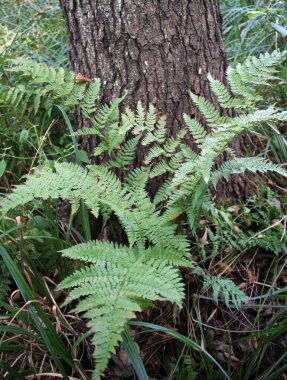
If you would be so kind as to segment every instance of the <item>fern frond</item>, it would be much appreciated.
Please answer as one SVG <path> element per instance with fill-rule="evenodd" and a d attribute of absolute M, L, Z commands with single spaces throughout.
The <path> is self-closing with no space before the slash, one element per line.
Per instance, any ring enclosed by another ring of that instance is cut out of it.
<path fill-rule="evenodd" d="M 176 225 L 170 224 L 164 216 L 160 214 L 160 212 L 156 210 L 155 206 L 151 201 L 146 191 L 142 190 L 143 191 L 138 190 L 137 192 L 132 192 L 130 200 L 134 204 L 133 215 L 139 228 L 139 234 L 141 230 L 141 235 L 154 244 L 157 248 L 164 249 L 169 249 L 177 250 L 187 256 L 189 251 L 187 239 L 182 235 L 176 233 Z M 139 242 L 139 245 L 144 242 L 143 241 Z"/>
<path fill-rule="evenodd" d="M 151 147 L 146 156 L 144 160 L 144 162 L 147 166 L 148 165 L 156 158 L 157 158 L 163 154 L 164 154 L 164 152 L 163 148 L 158 145 L 154 145 L 156 146 Z"/>
<path fill-rule="evenodd" d="M 63 251 L 63 255 L 72 259 L 78 259 L 90 262 L 92 265 L 76 272 L 67 278 L 60 285 L 60 289 L 72 288 L 68 302 L 78 298 L 82 299 L 74 311 L 84 312 L 84 317 L 89 319 L 89 326 L 94 334 L 92 340 L 96 347 L 94 356 L 96 361 L 96 368 L 94 372 L 94 378 L 99 379 L 118 343 L 122 341 L 121 334 L 125 327 L 128 320 L 135 317 L 135 312 L 141 311 L 145 301 L 168 300 L 181 306 L 184 293 L 178 270 L 173 267 L 174 263 L 191 266 L 188 261 L 183 259 L 176 253 L 169 252 L 165 254 L 154 249 L 149 249 L 142 255 L 134 249 L 123 246 L 119 246 L 107 242 L 95 241 L 73 247 Z"/>
<path fill-rule="evenodd" d="M 232 174 L 236 174 L 243 173 L 246 171 L 250 171 L 254 173 L 259 172 L 264 173 L 270 171 L 277 173 L 287 178 L 287 171 L 280 166 L 272 163 L 272 162 L 263 159 L 259 157 L 248 157 L 246 158 L 240 158 L 233 160 L 228 161 L 224 163 L 221 167 L 212 174 L 211 181 L 215 187 L 221 178 L 228 180 Z"/>
<path fill-rule="evenodd" d="M 142 145 L 145 146 L 150 145 L 152 143 L 156 142 L 156 137 L 153 133 L 149 132 L 148 132 L 144 138 L 142 142 Z"/>
<path fill-rule="evenodd" d="M 120 149 L 115 155 L 114 159 L 110 160 L 104 164 L 109 168 L 124 168 L 131 164 L 134 158 L 135 152 L 138 145 L 139 139 L 139 137 L 135 137 L 127 141 Z"/>
<path fill-rule="evenodd" d="M 172 173 L 174 173 L 181 165 L 184 157 L 182 152 L 180 150 L 179 152 L 175 154 L 169 159 L 168 163 Z"/>
<path fill-rule="evenodd" d="M 194 228 L 197 227 L 203 208 L 203 204 L 209 202 L 211 198 L 206 183 L 202 182 L 200 182 L 197 186 L 193 186 L 194 189 L 186 208 L 188 220 L 189 224 L 192 229 L 196 229 Z"/>
<path fill-rule="evenodd" d="M 220 114 L 213 104 L 212 104 L 207 100 L 203 97 L 199 96 L 197 96 L 191 92 L 190 95 L 192 100 L 196 105 L 205 119 L 208 125 L 212 128 L 216 127 L 219 122 L 220 122 L 221 124 L 224 119 Z"/>
<path fill-rule="evenodd" d="M 82 136 L 99 136 L 103 137 L 103 135 L 100 129 L 95 127 L 90 128 L 88 127 L 84 127 L 78 130 L 73 133 L 73 136 L 79 137 Z"/>
<path fill-rule="evenodd" d="M 237 157 L 235 150 L 230 147 L 226 147 L 224 151 L 224 152 L 228 154 L 234 159 L 238 158 Z"/>
<path fill-rule="evenodd" d="M 66 106 L 74 106 L 83 100 L 83 104 L 86 104 L 87 112 L 88 110 L 89 98 L 93 88 L 100 84 L 97 80 L 95 84 L 90 85 L 91 90 L 86 91 L 87 84 L 83 83 L 75 83 L 75 74 L 70 71 L 66 71 L 62 68 L 58 69 L 57 70 L 42 63 L 38 63 L 32 60 L 24 58 L 16 58 L 18 59 L 7 60 L 8 66 L 6 70 L 13 73 L 16 77 L 16 81 L 25 82 L 19 86 L 21 86 L 35 98 L 34 103 L 35 104 L 34 113 L 36 114 L 39 108 L 39 99 L 42 98 L 43 104 L 49 111 L 53 107 L 54 103 L 58 104 L 60 103 Z"/>
<path fill-rule="evenodd" d="M 183 139 L 186 134 L 186 130 L 185 129 L 181 129 L 176 135 L 175 137 L 171 137 L 167 139 L 163 147 L 165 154 L 165 156 L 169 158 L 173 156 L 177 149 L 181 144 L 181 140 Z"/>
<path fill-rule="evenodd" d="M 94 126 L 100 129 L 108 126 L 114 123 L 118 123 L 119 113 L 119 106 L 123 99 L 124 98 L 117 98 L 115 99 L 114 99 L 108 104 L 103 105 L 100 110 L 98 114 L 92 119 L 92 122 Z"/>
<path fill-rule="evenodd" d="M 154 135 L 156 139 L 155 141 L 160 144 L 163 143 L 164 143 L 165 139 L 167 125 L 166 127 L 166 116 L 164 115 L 160 117 L 158 122 L 157 125 L 156 129 L 154 133 Z"/>
<path fill-rule="evenodd" d="M 269 85 L 268 81 L 275 79 L 279 79 L 275 76 L 276 72 L 276 66 L 282 61 L 285 54 L 287 53 L 282 53 L 277 50 L 270 54 L 266 52 L 258 57 L 252 57 L 246 60 L 244 64 L 237 64 L 235 69 L 240 76 L 243 82 L 251 84 L 262 84 Z"/>
<path fill-rule="evenodd" d="M 249 301 L 249 297 L 246 296 L 243 291 L 242 291 L 235 285 L 233 281 L 215 276 L 210 276 L 204 275 L 203 289 L 201 290 L 206 291 L 210 286 L 213 291 L 213 301 L 218 302 L 220 294 L 222 296 L 226 305 L 229 306 L 231 301 L 237 309 L 243 304 L 245 304 Z"/>
<path fill-rule="evenodd" d="M 150 103 L 149 108 L 147 114 L 146 113 L 145 128 L 146 130 L 152 132 L 154 129 L 156 122 L 156 116 L 155 107 L 151 104 Z"/>
<path fill-rule="evenodd" d="M 183 118 L 189 129 L 189 131 L 194 139 L 199 148 L 204 141 L 204 140 L 207 134 L 207 133 L 203 127 L 196 119 L 191 119 L 186 113 L 185 115 L 184 113 Z"/>
<path fill-rule="evenodd" d="M 171 194 L 172 190 L 171 185 L 171 180 L 169 179 L 165 181 L 158 190 L 153 200 L 153 203 L 157 205 L 158 204 L 168 199 Z"/>
<path fill-rule="evenodd" d="M 189 161 L 196 161 L 194 160 L 198 159 L 198 154 L 194 152 L 195 151 L 188 146 L 184 144 L 181 144 L 180 147 L 180 149 L 185 159 Z"/>
<path fill-rule="evenodd" d="M 148 171 L 146 167 L 143 167 L 139 168 L 135 168 L 132 172 L 127 175 L 126 181 L 128 186 L 130 190 L 130 192 L 135 192 L 139 190 L 141 191 L 144 190 L 147 184 L 148 180 Z"/>
<path fill-rule="evenodd" d="M 101 87 L 101 83 L 100 79 L 96 79 L 95 82 L 91 83 L 88 88 L 85 94 L 84 99 L 80 104 L 80 106 L 84 116 L 85 117 L 87 118 L 96 111 L 96 100 L 98 99 Z"/>
<path fill-rule="evenodd" d="M 239 109 L 243 109 L 251 105 L 252 103 L 248 98 L 238 97 L 233 97 L 229 90 L 218 80 L 214 79 L 209 73 L 208 78 L 209 82 L 212 90 L 216 96 L 221 107 L 227 109 L 232 108 Z"/>
<path fill-rule="evenodd" d="M 69 106 L 73 106 L 77 104 L 83 99 L 85 95 L 86 85 L 85 83 L 80 83 L 76 84 L 73 84 L 73 87 L 70 93 L 64 97 L 63 102 L 64 100 L 64 106 L 71 107 Z M 74 75 L 73 72 L 72 75 Z"/>
<path fill-rule="evenodd" d="M 198 169 L 202 174 L 204 181 L 208 183 L 215 160 L 226 148 L 230 142 L 234 140 L 236 136 L 248 129 L 252 129 L 256 126 L 269 122 L 273 122 L 275 123 L 279 121 L 287 120 L 287 111 L 280 112 L 272 107 L 270 107 L 265 110 L 258 110 L 246 115 L 241 115 L 233 118 L 219 128 L 212 134 L 207 136 L 200 156 L 197 163 L 198 165 Z"/>
<path fill-rule="evenodd" d="M 196 169 L 196 162 L 192 161 L 187 161 L 180 166 L 176 172 L 173 179 L 172 180 L 172 185 L 175 187 L 189 181 L 190 175 L 194 173 Z"/>
<path fill-rule="evenodd" d="M 259 95 L 255 89 L 245 84 L 244 83 L 238 72 L 233 68 L 229 67 L 227 70 L 227 76 L 230 87 L 233 94 L 238 96 L 241 97 L 247 101 L 247 106 L 248 104 L 252 105 L 254 103 L 262 100 L 262 96 Z"/>
<path fill-rule="evenodd" d="M 162 175 L 166 173 L 171 171 L 171 169 L 168 163 L 165 159 L 162 159 L 151 169 L 150 174 L 150 178 L 154 178 Z"/>
<path fill-rule="evenodd" d="M 233 94 L 240 96 L 243 102 L 243 108 L 245 103 L 249 106 L 258 101 L 262 100 L 262 98 L 251 85 L 269 85 L 268 81 L 276 79 L 276 67 L 285 57 L 286 53 L 284 52 L 274 51 L 276 52 L 261 54 L 259 58 L 253 57 L 249 58 L 244 64 L 239 64 L 234 68 L 229 67 L 227 71 L 227 79 L 230 85 L 231 90 Z M 237 98 L 231 100 L 229 104 L 233 107 L 241 108 L 240 103 L 238 107 Z M 213 83 L 213 87 L 219 85 L 218 83 Z M 231 105 L 234 100 L 235 104 Z M 216 89 L 214 87 L 215 92 L 216 94 Z"/>
<path fill-rule="evenodd" d="M 162 116 L 156 126 L 156 128 L 150 128 L 146 134 L 141 145 L 146 146 L 152 143 L 162 144 L 165 140 L 166 126 L 166 117 Z"/>
<path fill-rule="evenodd" d="M 133 133 L 136 135 L 143 133 L 145 130 L 145 113 L 144 108 L 142 104 L 142 102 L 138 102 L 136 111 L 134 129 L 133 128 Z"/>

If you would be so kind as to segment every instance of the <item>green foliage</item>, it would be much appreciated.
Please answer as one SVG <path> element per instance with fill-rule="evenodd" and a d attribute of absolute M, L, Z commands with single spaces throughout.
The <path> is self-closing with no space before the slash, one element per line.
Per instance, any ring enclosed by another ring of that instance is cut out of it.
<path fill-rule="evenodd" d="M 183 138 L 188 132 L 184 127 L 174 136 L 166 138 L 165 118 L 158 119 L 154 109 L 151 105 L 146 113 L 140 102 L 135 112 L 128 109 L 120 116 L 119 106 L 123 99 L 116 99 L 97 110 L 95 106 L 101 85 L 98 80 L 88 85 L 75 83 L 73 73 L 49 68 L 23 59 L 12 61 L 9 70 L 15 74 L 29 78 L 27 87 L 41 94 L 44 104 L 62 103 L 67 106 L 78 104 L 81 108 L 84 116 L 90 121 L 92 128 L 84 128 L 73 135 L 77 136 L 94 135 L 98 138 L 94 154 L 106 162 L 99 165 L 89 165 L 84 168 L 76 164 L 55 162 L 34 169 L 34 173 L 27 178 L 26 183 L 15 187 L 12 193 L 1 198 L 0 205 L 5 214 L 14 208 L 23 206 L 35 200 L 61 199 L 70 201 L 74 215 L 83 202 L 97 218 L 102 215 L 106 224 L 116 217 L 122 228 L 124 245 L 118 245 L 110 241 L 89 242 L 63 251 L 65 256 L 88 263 L 61 283 L 62 288 L 73 288 L 66 302 L 82 299 L 75 310 L 84 313 L 94 334 L 93 340 L 97 347 L 95 353 L 96 363 L 95 378 L 99 378 L 121 337 L 127 321 L 151 302 L 157 300 L 168 300 L 181 305 L 183 292 L 178 266 L 191 266 L 189 241 L 182 233 L 181 224 L 176 222 L 178 217 L 187 218 L 191 232 L 195 234 L 201 214 L 207 213 L 217 220 L 223 215 L 211 198 L 211 187 L 234 174 L 243 173 L 247 170 L 254 172 L 272 172 L 287 177 L 284 169 L 258 157 L 236 158 L 228 145 L 241 133 L 263 125 L 287 120 L 287 113 L 274 107 L 258 108 L 258 102 L 261 98 L 258 91 L 258 85 L 266 84 L 276 77 L 275 66 L 284 59 L 285 53 L 276 52 L 255 58 L 251 58 L 243 64 L 228 70 L 229 90 L 210 77 L 211 87 L 222 106 L 235 108 L 239 111 L 234 117 L 230 111 L 223 114 L 205 99 L 191 94 L 193 100 L 201 112 L 210 128 L 210 133 L 206 132 L 203 125 L 185 116 L 185 121 L 198 146 L 198 154 L 182 143 Z M 232 302 L 237 308 L 248 299 L 229 279 L 204 275 L 204 289 L 212 286 L 215 302 L 220 294 L 229 306 Z M 164 174 L 169 176 L 152 200 L 147 191 L 149 180 Z M 136 149 L 142 146 L 149 147 L 138 167 L 133 168 Z M 219 157 L 226 151 L 231 152 L 232 158 L 215 171 L 215 165 Z"/>
<path fill-rule="evenodd" d="M 14 0 L 0 0 L 0 16 L 1 20 L 0 33 L 0 55 L 19 56 L 23 56 L 28 57 L 55 67 L 69 67 L 69 63 L 66 40 L 65 24 L 63 19 L 60 5 L 57 0 L 49 0 L 49 3 L 45 0 L 22 1 Z"/>
<path fill-rule="evenodd" d="M 188 210 L 188 214 L 191 227 L 193 227 L 196 216 L 201 213 L 205 203 L 210 203 L 208 187 L 212 182 L 215 186 L 221 178 L 229 178 L 232 173 L 242 173 L 247 170 L 263 172 L 270 170 L 286 176 L 286 171 L 282 168 L 271 163 L 262 161 L 258 158 L 233 159 L 227 162 L 214 173 L 214 168 L 216 161 L 223 152 L 229 149 L 229 144 L 239 135 L 245 131 L 253 131 L 255 127 L 269 123 L 276 123 L 287 120 L 287 113 L 272 106 L 265 109 L 257 109 L 257 103 L 260 98 L 256 91 L 256 86 L 266 79 L 276 79 L 274 66 L 284 59 L 285 53 L 275 52 L 271 54 L 265 54 L 257 58 L 250 58 L 245 63 L 234 68 L 229 68 L 227 77 L 232 93 L 209 76 L 212 88 L 215 92 L 222 106 L 236 103 L 236 108 L 242 109 L 242 113 L 234 117 L 228 116 L 221 116 L 211 104 L 202 98 L 192 95 L 192 98 L 198 106 L 212 129 L 211 133 L 205 135 L 203 127 L 197 121 L 191 122 L 189 118 L 185 117 L 189 127 L 194 135 L 201 151 L 193 160 L 184 160 L 180 167 L 176 170 L 172 181 L 173 193 L 170 198 L 170 204 L 178 209 L 182 208 L 182 213 L 186 212 L 186 204 L 190 205 Z M 248 94 L 254 93 L 254 97 L 247 96 L 248 102 L 241 91 L 245 87 L 249 89 Z M 202 203 L 198 202 L 198 196 L 202 198 Z M 204 189 L 204 182 L 207 186 Z"/>
<path fill-rule="evenodd" d="M 249 298 L 235 285 L 233 281 L 215 276 L 208 276 L 204 275 L 203 289 L 201 290 L 206 291 L 210 286 L 213 291 L 212 297 L 215 302 L 218 302 L 220 294 L 224 299 L 226 305 L 230 305 L 230 301 L 238 308 L 244 303 L 248 302 Z"/>
<path fill-rule="evenodd" d="M 226 1 L 221 1 L 221 9 L 223 17 L 223 27 L 225 46 L 228 51 L 227 55 L 230 62 L 237 63 L 253 55 L 258 55 L 265 52 L 271 52 L 275 49 L 285 49 L 287 36 L 286 32 L 287 28 L 287 5 L 286 1 L 269 0 L 231 0 Z M 285 163 L 287 158 L 286 151 L 286 130 L 283 122 L 273 131 L 268 128 L 262 127 L 259 136 L 260 145 L 263 152 L 279 164 Z M 286 72 L 284 62 L 279 63 L 278 70 L 282 85 L 266 88 L 261 101 L 265 103 L 268 102 L 271 104 L 276 100 L 279 107 L 285 108 L 286 100 Z"/>
<path fill-rule="evenodd" d="M 232 174 L 242 173 L 246 171 L 250 171 L 254 173 L 258 171 L 262 173 L 268 172 L 268 171 L 277 173 L 283 176 L 286 176 L 286 171 L 281 167 L 272 163 L 272 162 L 264 160 L 258 157 L 252 157 L 248 158 L 240 158 L 233 160 L 231 160 L 225 163 L 217 170 L 213 172 L 211 180 L 215 188 L 221 177 L 228 181 Z"/>
<path fill-rule="evenodd" d="M 268 0 L 221 0 L 221 9 L 223 17 L 223 27 L 224 37 L 229 59 L 233 61 L 243 60 L 252 55 L 258 55 L 263 52 L 270 52 L 278 48 L 284 48 L 286 41 L 286 31 L 287 27 L 286 10 L 286 1 Z"/>
<path fill-rule="evenodd" d="M 0 274 L 1 278 L 0 295 L 0 300 L 3 300 L 7 294 L 10 288 L 10 275 L 8 271 L 7 273 L 7 268 L 1 258 L 0 261 Z"/>
<path fill-rule="evenodd" d="M 183 380 L 197 380 L 198 378 L 198 372 L 194 370 L 194 363 L 191 355 L 185 354 L 181 357 L 181 361 L 180 361 L 179 365 L 178 362 L 173 371 L 173 377 L 174 379 Z"/>
<path fill-rule="evenodd" d="M 91 265 L 74 273 L 60 284 L 60 288 L 73 288 L 66 303 L 79 298 L 82 300 L 75 309 L 76 312 L 85 312 L 84 317 L 89 318 L 89 326 L 94 334 L 93 341 L 96 347 L 95 357 L 97 364 L 94 374 L 95 379 L 99 379 L 108 362 L 110 355 L 115 352 L 115 348 L 122 339 L 121 334 L 126 324 L 127 320 L 136 317 L 135 312 L 141 311 L 146 301 L 167 300 L 181 305 L 184 293 L 179 274 L 173 265 L 189 265 L 188 260 L 182 260 L 177 252 L 161 251 L 155 248 L 142 251 L 124 246 L 116 245 L 110 242 L 95 241 L 75 246 L 64 251 L 64 256 L 74 259 L 79 259 Z"/>
<path fill-rule="evenodd" d="M 86 83 L 78 83 L 75 79 L 75 74 L 71 71 L 66 71 L 62 68 L 56 69 L 47 65 L 30 60 L 26 58 L 19 58 L 11 60 L 6 60 L 6 67 L 5 72 L 16 77 L 14 81 L 19 83 L 14 86 L 9 86 L 7 92 L 7 86 L 3 85 L 0 89 L 0 96 L 1 102 L 8 106 L 17 107 L 21 101 L 21 106 L 24 112 L 32 112 L 35 114 L 38 112 L 40 107 L 42 107 L 50 112 L 55 104 L 60 104 L 64 106 L 73 106 L 79 104 L 85 116 L 88 116 L 95 111 L 94 106 L 100 90 L 100 84 L 99 79 L 90 85 L 88 91 Z"/>

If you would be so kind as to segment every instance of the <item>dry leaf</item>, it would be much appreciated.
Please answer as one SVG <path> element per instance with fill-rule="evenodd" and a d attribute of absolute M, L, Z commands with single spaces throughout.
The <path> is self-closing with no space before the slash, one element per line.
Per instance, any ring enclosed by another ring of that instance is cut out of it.
<path fill-rule="evenodd" d="M 250 284 L 254 284 L 256 282 L 257 278 L 257 277 L 254 270 L 246 270 L 248 282 Z"/>
<path fill-rule="evenodd" d="M 91 79 L 88 78 L 79 73 L 77 73 L 75 77 L 75 83 L 83 83 L 83 82 L 87 83 L 91 83 Z"/>
<path fill-rule="evenodd" d="M 208 235 L 207 228 L 204 233 L 204 234 L 200 240 L 203 245 L 206 245 L 208 242 Z"/>

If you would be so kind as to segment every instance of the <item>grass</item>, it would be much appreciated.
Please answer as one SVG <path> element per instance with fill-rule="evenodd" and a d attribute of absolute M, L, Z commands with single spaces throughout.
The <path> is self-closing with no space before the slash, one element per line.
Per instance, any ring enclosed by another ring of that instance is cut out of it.
<path fill-rule="evenodd" d="M 282 50 L 286 49 L 287 35 L 287 5 L 286 1 L 271 0 L 221 0 L 221 9 L 223 17 L 223 28 L 225 45 L 228 55 L 228 59 L 230 63 L 235 64 L 252 55 L 258 55 L 264 52 L 270 52 L 276 49 Z M 259 143 L 262 154 L 273 159 L 278 163 L 285 164 L 287 156 L 286 129 L 284 125 L 278 130 L 275 129 L 270 133 L 263 130 L 259 139 L 255 144 L 257 149 Z M 266 98 L 277 99 L 285 110 L 287 104 L 286 87 L 287 78 L 286 73 L 285 66 L 282 64 L 280 77 L 282 81 L 277 89 L 276 88 L 265 94 Z"/>
<path fill-rule="evenodd" d="M 40 0 L 34 1 L 12 1 L 0 0 L 0 16 L 1 20 L 0 31 L 0 70 L 6 59 L 18 56 L 31 57 L 39 62 L 44 62 L 55 67 L 69 67 L 69 63 L 65 33 L 65 27 L 58 0 L 47 1 Z M 2 149 L 0 153 L 0 162 L 6 165 L 5 174 L 0 171 L 0 178 L 2 189 L 8 189 L 25 174 L 34 162 L 42 162 L 48 159 L 54 159 L 60 155 L 68 158 L 73 152 L 70 141 L 62 137 L 66 127 L 61 113 L 56 111 L 51 114 L 47 112 L 42 112 L 34 115 L 30 113 L 25 104 L 9 109 L 0 102 L 0 145 Z M 11 77 L 3 76 L 0 80 L 0 85 L 9 87 Z"/>
<path fill-rule="evenodd" d="M 55 67 L 69 67 L 69 63 L 67 51 L 67 46 L 65 38 L 65 26 L 62 17 L 59 2 L 55 0 L 48 1 L 38 0 L 32 1 L 28 0 L 20 1 L 0 0 L 0 16 L 1 20 L 0 33 L 0 54 L 12 56 L 27 56 Z"/>
<path fill-rule="evenodd" d="M 272 51 L 279 48 L 283 48 L 286 43 L 287 33 L 287 6 L 285 1 L 271 0 L 258 0 L 254 1 L 248 0 L 222 0 L 221 7 L 223 15 L 223 27 L 226 47 L 228 52 L 228 57 L 231 62 L 237 62 L 244 59 L 248 56 L 253 55 L 268 51 Z"/>

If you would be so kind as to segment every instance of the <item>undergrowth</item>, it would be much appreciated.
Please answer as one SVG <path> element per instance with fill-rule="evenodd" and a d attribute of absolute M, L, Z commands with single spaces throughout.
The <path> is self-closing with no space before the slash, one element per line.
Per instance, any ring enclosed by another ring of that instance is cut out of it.
<path fill-rule="evenodd" d="M 202 280 L 202 293 L 207 293 L 215 303 L 225 303 L 228 308 L 238 310 L 248 307 L 248 303 L 253 302 L 252 294 L 246 295 L 232 280 L 226 262 L 224 270 L 207 268 L 218 255 L 220 243 L 228 245 L 230 255 L 253 246 L 279 254 L 280 248 L 269 239 L 270 232 L 260 237 L 256 228 L 254 235 L 237 227 L 229 213 L 217 204 L 211 192 L 220 181 L 229 180 L 233 175 L 247 172 L 258 173 L 272 173 L 280 178 L 287 176 L 284 168 L 258 156 L 238 158 L 228 145 L 244 131 L 255 131 L 263 125 L 276 125 L 287 120 L 287 113 L 274 105 L 262 107 L 263 99 L 259 89 L 277 79 L 276 66 L 284 60 L 285 53 L 275 52 L 250 58 L 244 63 L 228 69 L 227 76 L 230 90 L 209 75 L 210 86 L 223 110 L 222 114 L 204 98 L 190 94 L 193 101 L 200 111 L 210 129 L 209 134 L 197 120 L 184 115 L 185 124 L 176 136 L 167 138 L 165 117 L 158 117 L 152 105 L 146 112 L 140 103 L 135 111 L 127 109 L 120 115 L 119 106 L 125 99 L 116 99 L 99 109 L 95 107 L 100 89 L 100 81 L 77 83 L 74 73 L 54 68 L 25 59 L 7 60 L 4 72 L 13 76 L 15 85 L 1 91 L 1 101 L 12 107 L 25 107 L 29 112 L 37 114 L 40 108 L 50 112 L 55 108 L 61 109 L 62 115 L 72 106 L 78 105 L 92 126 L 72 133 L 73 138 L 85 135 L 95 135 L 99 141 L 93 154 L 104 162 L 99 165 L 93 164 L 86 158 L 82 165 L 76 150 L 77 163 L 46 160 L 29 174 L 25 183 L 16 186 L 11 194 L 3 196 L 0 203 L 4 214 L 13 216 L 12 209 L 16 209 L 17 214 L 27 214 L 30 202 L 37 202 L 37 209 L 41 209 L 40 200 L 45 201 L 61 199 L 71 204 L 70 218 L 67 224 L 67 239 L 69 239 L 74 217 L 86 206 L 97 220 L 101 219 L 104 223 L 104 233 L 109 239 L 89 241 L 62 249 L 63 256 L 81 263 L 76 271 L 61 282 L 58 289 L 71 289 L 64 304 L 79 302 L 73 310 L 89 319 L 89 326 L 93 334 L 92 340 L 96 348 L 94 356 L 96 361 L 94 378 L 100 378 L 118 344 L 123 340 L 128 320 L 136 318 L 136 313 L 146 309 L 155 301 L 170 301 L 183 308 L 184 288 L 179 267 L 185 268 L 188 273 Z M 192 257 L 190 236 L 196 238 L 202 226 L 202 216 L 213 222 L 199 243 L 201 260 Z M 149 181 L 164 174 L 168 177 L 152 199 L 147 191 Z M 139 146 L 149 147 L 140 166 L 133 167 L 135 152 Z M 184 143 L 184 137 L 190 133 L 198 147 L 197 153 Z M 230 159 L 219 167 L 215 166 L 216 160 L 226 152 Z M 208 240 L 212 242 L 211 258 L 205 246 Z M 121 227 L 116 235 L 112 233 L 116 226 L 115 218 Z M 231 118 L 229 109 L 235 109 L 237 114 Z"/>

